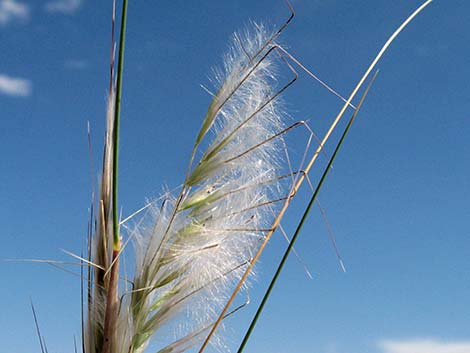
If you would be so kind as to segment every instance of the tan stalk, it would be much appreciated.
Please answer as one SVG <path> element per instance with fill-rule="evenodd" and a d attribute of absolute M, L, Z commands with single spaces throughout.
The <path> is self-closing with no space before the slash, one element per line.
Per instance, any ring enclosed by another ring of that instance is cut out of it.
<path fill-rule="evenodd" d="M 305 179 L 305 174 L 308 174 L 322 149 L 344 114 L 346 110 L 369 75 L 392 42 L 405 27 L 427 6 L 433 1 L 429 0 L 424 3 L 410 15 L 390 37 L 379 52 L 366 71 L 354 89 L 331 125 L 305 169 L 305 173 L 300 176 L 297 182 L 292 189 L 292 193 L 296 193 Z M 279 224 L 290 203 L 291 198 L 288 198 L 283 207 L 274 221 L 270 231 L 266 235 L 265 239 L 258 250 L 241 278 L 212 328 L 201 347 L 199 353 L 203 352 L 207 346 L 211 338 L 220 324 L 224 317 L 247 278 L 275 230 Z"/>

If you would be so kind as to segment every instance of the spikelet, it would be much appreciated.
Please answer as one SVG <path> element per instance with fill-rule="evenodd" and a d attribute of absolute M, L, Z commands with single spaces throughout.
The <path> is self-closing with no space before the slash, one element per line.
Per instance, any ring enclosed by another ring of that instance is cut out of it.
<path fill-rule="evenodd" d="M 218 89 L 211 102 L 195 144 L 191 162 L 202 145 L 207 132 L 212 131 L 212 139 L 193 168 L 191 166 L 178 195 L 165 194 L 160 204 L 153 204 L 130 232 L 135 244 L 136 254 L 136 267 L 132 290 L 123 295 L 116 335 L 118 353 L 143 352 L 153 335 L 168 325 L 176 326 L 176 338 L 159 353 L 182 352 L 197 343 L 216 318 L 234 283 L 238 280 L 269 229 L 278 206 L 274 200 L 282 200 L 289 191 L 289 183 L 281 175 L 283 160 L 281 137 L 284 130 L 282 104 L 279 99 L 271 99 L 279 89 L 276 77 L 276 65 L 269 53 L 273 46 L 270 40 L 272 35 L 262 25 L 254 25 L 253 30 L 234 35 L 229 53 L 225 56 L 223 69 L 213 71 Z"/>

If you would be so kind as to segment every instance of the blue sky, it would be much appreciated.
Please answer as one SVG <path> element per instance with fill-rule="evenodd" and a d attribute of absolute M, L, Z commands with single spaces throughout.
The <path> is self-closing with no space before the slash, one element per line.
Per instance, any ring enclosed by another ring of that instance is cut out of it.
<path fill-rule="evenodd" d="M 470 353 L 470 216 L 468 175 L 470 171 L 470 29 L 470 2 L 449 0 L 434 2 L 396 41 L 379 65 L 381 72 L 320 196 L 348 271 L 342 274 L 318 210 L 313 213 L 296 247 L 312 273 L 313 280 L 308 279 L 298 261 L 292 257 L 245 352 L 258 353 Z M 79 253 L 85 238 L 91 179 L 85 127 L 90 120 L 95 149 L 94 164 L 99 163 L 99 149 L 103 134 L 109 58 L 110 1 L 72 0 L 0 0 L 0 142 L 2 151 L 0 181 L 2 236 L 1 258 L 39 258 L 68 260 L 60 248 Z M 231 34 L 253 20 L 274 26 L 288 15 L 281 0 L 239 1 L 130 1 L 121 145 L 121 202 L 125 215 L 140 207 L 146 198 L 158 196 L 164 185 L 177 186 L 182 180 L 192 144 L 210 99 L 199 84 L 207 84 L 211 67 L 219 65 Z M 282 35 L 281 42 L 308 67 L 342 94 L 347 95 L 385 40 L 420 1 L 335 1 L 297 0 L 293 2 L 297 15 L 293 23 Z M 39 352 L 29 305 L 30 296 L 34 300 L 50 352 L 71 352 L 74 333 L 79 334 L 79 283 L 76 277 L 42 265 L 0 262 L 2 285 L 0 293 L 0 340 L 4 353 Z M 332 118 L 342 104 L 304 75 L 286 97 L 288 110 L 298 119 L 310 119 L 313 129 Z M 235 348 L 285 244 L 277 234 L 263 256 L 251 294 L 252 306 L 229 322 L 230 344 Z M 293 229 L 306 191 L 284 221 L 287 229 Z"/>

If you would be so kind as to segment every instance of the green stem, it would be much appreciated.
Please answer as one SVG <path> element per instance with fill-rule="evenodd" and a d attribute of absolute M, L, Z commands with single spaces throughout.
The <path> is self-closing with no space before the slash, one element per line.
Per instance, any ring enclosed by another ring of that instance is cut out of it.
<path fill-rule="evenodd" d="M 364 100 L 369 90 L 377 75 L 376 73 L 366 89 L 357 107 L 349 121 L 340 139 L 318 184 L 301 219 L 291 240 L 286 250 L 271 282 L 263 298 L 238 350 L 237 353 L 242 353 L 260 316 L 269 297 L 276 283 L 281 272 L 302 228 L 307 217 L 328 174 L 339 150 L 352 124 L 355 119 Z"/>
<path fill-rule="evenodd" d="M 120 110 L 121 104 L 123 67 L 124 63 L 125 40 L 127 17 L 128 0 L 123 0 L 118 60 L 117 79 L 115 106 L 113 137 L 113 161 L 112 165 L 113 171 L 112 201 L 113 213 L 113 250 L 111 266 L 106 296 L 106 307 L 103 331 L 103 342 L 102 353 L 113 353 L 115 344 L 114 340 L 116 323 L 118 315 L 118 290 L 119 268 L 119 256 L 121 248 L 119 230 L 118 199 L 118 167 L 119 145 Z"/>
<path fill-rule="evenodd" d="M 113 240 L 114 250 L 120 250 L 119 222 L 118 207 L 118 168 L 119 146 L 120 115 L 121 107 L 122 85 L 122 81 L 124 61 L 125 42 L 127 15 L 128 0 L 124 0 L 122 12 L 120 37 L 118 58 L 117 79 L 115 103 L 114 125 L 113 138 L 114 142 L 113 157 L 113 198 L 112 202 L 113 208 Z"/>

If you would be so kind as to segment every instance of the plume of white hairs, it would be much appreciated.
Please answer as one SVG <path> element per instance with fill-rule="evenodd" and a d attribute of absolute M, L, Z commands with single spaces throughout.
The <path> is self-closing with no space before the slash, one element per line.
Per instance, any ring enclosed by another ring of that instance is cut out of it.
<path fill-rule="evenodd" d="M 196 141 L 186 177 L 178 195 L 165 194 L 160 204 L 153 203 L 130 231 L 130 236 L 134 241 L 136 253 L 136 266 L 131 288 L 122 294 L 118 321 L 113 339 L 114 353 L 143 352 L 152 336 L 171 322 L 178 323 L 178 337 L 158 352 L 182 352 L 198 342 L 217 317 L 219 311 L 263 240 L 279 210 L 279 201 L 285 200 L 290 190 L 293 175 L 281 175 L 286 163 L 281 135 L 293 127 L 285 127 L 279 84 L 277 77 L 276 57 L 270 54 L 274 47 L 271 40 L 273 36 L 264 26 L 253 24 L 252 29 L 233 35 L 230 51 L 225 55 L 223 69 L 214 70 L 214 82 L 217 87 Z M 95 287 L 92 313 L 89 317 L 87 341 L 90 352 L 98 352 L 102 338 L 103 314 L 106 296 L 101 293 L 101 287 L 106 287 L 101 268 L 95 270 Z M 96 250 L 92 261 L 101 267 L 109 268 L 110 246 L 104 238 L 98 236 L 94 242 Z M 109 189 L 107 179 L 110 173 L 103 173 L 102 193 Z M 199 152 L 208 131 L 213 136 L 204 150 Z M 99 218 L 104 218 L 107 208 L 100 204 Z M 112 116 L 113 104 L 109 104 L 108 116 Z M 103 230 L 107 222 L 97 220 Z M 192 165 L 198 151 L 202 156 Z M 108 129 L 112 127 L 112 119 L 108 119 Z M 105 155 L 105 167 L 108 160 L 108 151 Z"/>
<path fill-rule="evenodd" d="M 183 351 L 195 342 L 216 317 L 232 286 L 240 277 L 270 226 L 276 207 L 271 201 L 284 198 L 288 184 L 280 178 L 282 145 L 277 137 L 284 129 L 282 119 L 282 106 L 279 100 L 269 100 L 278 91 L 274 61 L 268 56 L 260 60 L 272 47 L 267 43 L 271 35 L 263 26 L 254 26 L 253 31 L 234 35 L 230 52 L 224 57 L 224 69 L 216 71 L 215 79 L 219 87 L 211 103 L 196 144 L 196 149 L 206 133 L 213 127 L 213 138 L 194 168 L 190 169 L 178 196 L 166 195 L 160 205 L 155 205 L 145 220 L 132 230 L 136 245 L 136 270 L 131 293 L 125 298 L 120 314 L 120 323 L 117 335 L 122 352 L 142 352 L 151 336 L 170 320 L 183 316 L 180 340 L 161 350 L 166 353 Z"/>

